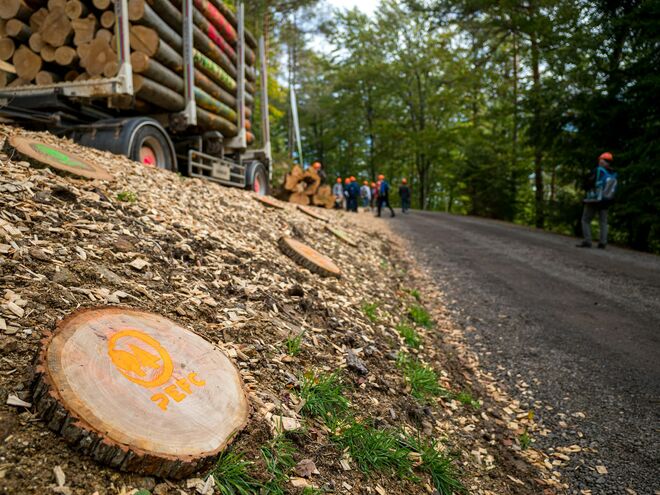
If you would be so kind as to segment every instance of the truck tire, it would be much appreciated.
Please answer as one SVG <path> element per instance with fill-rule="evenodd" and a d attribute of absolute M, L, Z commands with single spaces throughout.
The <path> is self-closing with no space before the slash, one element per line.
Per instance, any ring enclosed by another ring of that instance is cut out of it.
<path fill-rule="evenodd" d="M 246 188 L 251 190 L 260 196 L 266 196 L 269 192 L 269 185 L 268 174 L 264 165 L 259 162 L 253 162 L 248 165 L 246 172 Z"/>
<path fill-rule="evenodd" d="M 83 145 L 123 155 L 147 166 L 173 171 L 177 171 L 176 155 L 174 147 L 164 128 L 154 119 L 143 117 L 104 120 L 77 130 L 72 135 L 73 139 Z"/>

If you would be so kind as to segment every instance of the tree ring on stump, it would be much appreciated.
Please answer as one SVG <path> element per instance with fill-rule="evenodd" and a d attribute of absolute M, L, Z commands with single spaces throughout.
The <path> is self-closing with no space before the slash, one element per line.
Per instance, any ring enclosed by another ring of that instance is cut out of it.
<path fill-rule="evenodd" d="M 278 209 L 285 209 L 283 205 L 277 200 L 269 196 L 254 196 L 254 199 L 264 205 L 270 207 Z"/>
<path fill-rule="evenodd" d="M 350 234 L 340 229 L 332 227 L 327 224 L 326 230 L 331 233 L 344 242 L 348 244 L 353 247 L 357 247 L 359 245 L 351 238 Z"/>
<path fill-rule="evenodd" d="M 77 311 L 59 323 L 54 333 L 44 343 L 39 359 L 33 393 L 33 401 L 37 410 L 48 426 L 59 433 L 76 448 L 99 462 L 118 469 L 169 478 L 182 478 L 208 466 L 246 424 L 249 408 L 239 373 L 229 359 L 213 345 L 194 333 L 159 315 L 121 307 L 101 307 Z"/>
<path fill-rule="evenodd" d="M 301 205 L 297 205 L 297 209 L 301 211 L 307 215 L 316 219 L 320 220 L 324 222 L 329 222 L 329 219 L 315 212 L 312 208 Z"/>
<path fill-rule="evenodd" d="M 300 265 L 315 273 L 325 277 L 341 277 L 341 271 L 331 259 L 308 246 L 296 240 L 289 237 L 283 237 L 279 239 L 278 244 L 283 253 Z"/>
<path fill-rule="evenodd" d="M 106 170 L 98 165 L 92 163 L 72 154 L 61 148 L 32 138 L 20 136 L 13 136 L 9 138 L 9 144 L 18 152 L 30 161 L 39 165 L 45 165 L 70 174 L 91 179 L 108 180 L 114 179 Z"/>

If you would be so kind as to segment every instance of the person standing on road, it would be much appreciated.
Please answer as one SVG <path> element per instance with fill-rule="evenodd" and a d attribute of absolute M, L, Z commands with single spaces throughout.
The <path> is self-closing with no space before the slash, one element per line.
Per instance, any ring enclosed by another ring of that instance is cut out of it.
<path fill-rule="evenodd" d="M 377 216 L 381 218 L 381 212 L 383 205 L 387 206 L 391 213 L 391 217 L 395 217 L 394 211 L 390 205 L 389 200 L 389 193 L 390 187 L 384 175 L 379 175 L 379 184 L 378 197 L 377 206 L 378 204 L 377 212 Z"/>
<path fill-rule="evenodd" d="M 410 189 L 407 184 L 407 179 L 403 177 L 401 185 L 399 188 L 399 194 L 401 201 L 401 205 L 402 213 L 406 213 L 410 206 L 411 197 L 411 193 Z"/>
<path fill-rule="evenodd" d="M 350 186 L 351 182 L 350 177 L 347 177 L 344 181 L 344 185 L 343 189 L 345 208 L 346 211 L 350 211 L 351 204 L 350 201 Z"/>
<path fill-rule="evenodd" d="M 371 194 L 370 205 L 370 209 L 373 209 L 374 207 L 377 196 L 377 186 L 375 182 L 372 182 L 370 186 Z"/>
<path fill-rule="evenodd" d="M 591 223 L 594 217 L 598 214 L 600 231 L 600 240 L 597 248 L 605 249 L 608 241 L 608 210 L 614 199 L 618 183 L 617 175 L 612 168 L 613 156 L 611 153 L 607 152 L 600 155 L 598 165 L 591 173 L 588 177 L 586 183 L 587 194 L 585 199 L 583 213 L 581 222 L 584 241 L 577 247 L 586 248 L 592 248 L 592 240 Z"/>
<path fill-rule="evenodd" d="M 360 187 L 355 177 L 351 176 L 350 180 L 349 189 L 350 206 L 349 210 L 357 214 L 358 208 L 360 193 Z"/>
<path fill-rule="evenodd" d="M 371 211 L 370 205 L 371 201 L 371 189 L 368 181 L 364 181 L 362 186 L 360 189 L 360 195 L 362 199 L 363 206 L 365 209 L 365 211 Z"/>
<path fill-rule="evenodd" d="M 332 191 L 335 198 L 335 209 L 342 209 L 344 200 L 344 192 L 342 184 L 342 180 L 341 177 L 337 177 L 336 182 L 333 186 L 333 190 Z"/>

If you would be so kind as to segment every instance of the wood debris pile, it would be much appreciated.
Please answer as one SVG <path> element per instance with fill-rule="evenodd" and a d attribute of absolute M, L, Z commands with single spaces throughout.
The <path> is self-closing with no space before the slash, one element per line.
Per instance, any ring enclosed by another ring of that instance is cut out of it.
<path fill-rule="evenodd" d="M 291 471 L 287 491 L 299 495 L 308 484 L 340 493 L 376 493 L 399 494 L 432 493 L 431 480 L 422 478 L 420 485 L 376 472 L 367 477 L 330 439 L 326 427 L 301 415 L 295 387 L 305 371 L 342 372 L 346 394 L 356 415 L 384 428 L 400 428 L 449 441 L 470 493 L 536 493 L 535 470 L 522 471 L 500 445 L 500 427 L 492 421 L 490 411 L 473 409 L 451 398 L 438 398 L 425 407 L 414 399 L 396 363 L 396 354 L 407 347 L 395 329 L 415 301 L 405 290 L 423 282 L 371 221 L 359 229 L 353 218 L 341 212 L 332 213 L 332 224 L 353 235 L 358 247 L 354 248 L 323 228 L 323 224 L 288 205 L 282 211 L 253 201 L 250 193 L 141 166 L 122 157 L 81 147 L 45 134 L 33 134 L 0 125 L 0 141 L 14 134 L 38 135 L 108 169 L 116 180 L 109 182 L 69 179 L 0 154 L 0 425 L 0 489 L 10 493 L 117 494 L 141 487 L 158 494 L 213 493 L 204 472 L 194 479 L 178 482 L 126 474 L 100 465 L 70 449 L 64 441 L 39 420 L 30 404 L 33 363 L 42 339 L 60 319 L 84 305 L 123 304 L 169 317 L 222 349 L 238 365 L 252 405 L 250 422 L 231 448 L 246 455 L 260 479 L 268 479 L 260 450 L 277 429 L 294 430 L 304 423 L 304 433 L 292 433 L 299 473 Z M 469 384 L 465 369 L 452 366 L 435 331 L 416 328 L 424 344 L 411 352 L 433 365 L 446 389 L 457 392 Z M 300 240 L 332 259 L 342 271 L 342 279 L 317 277 L 282 254 L 277 243 L 282 235 Z M 300 353 L 293 355 L 287 351 L 287 340 L 301 336 Z M 371 322 L 362 307 L 377 303 L 377 319 Z M 522 486 L 508 478 L 523 479 Z"/>
<path fill-rule="evenodd" d="M 323 184 L 320 176 L 314 169 L 310 168 L 305 171 L 298 165 L 294 165 L 290 171 L 286 174 L 284 182 L 277 195 L 282 200 L 299 205 L 305 206 L 312 205 L 330 209 L 334 207 L 335 199 L 330 185 Z"/>

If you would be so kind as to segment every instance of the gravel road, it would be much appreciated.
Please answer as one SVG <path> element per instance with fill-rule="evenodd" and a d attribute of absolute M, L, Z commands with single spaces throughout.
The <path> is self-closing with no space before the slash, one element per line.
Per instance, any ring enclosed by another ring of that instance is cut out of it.
<path fill-rule="evenodd" d="M 658 494 L 660 489 L 660 343 L 660 257 L 614 248 L 605 251 L 576 249 L 574 239 L 495 221 L 433 213 L 416 212 L 393 219 L 392 228 L 409 242 L 423 264 L 429 268 L 443 291 L 456 322 L 464 327 L 468 342 L 478 352 L 485 367 L 507 385 L 512 395 L 536 412 L 538 418 L 553 432 L 548 436 L 533 439 L 542 449 L 577 444 L 583 448 L 562 470 L 563 477 L 572 486 L 570 494 L 590 489 L 592 494 Z"/>

